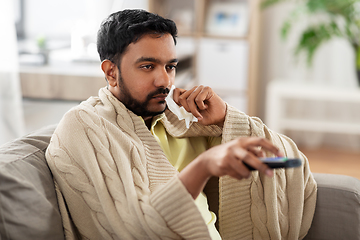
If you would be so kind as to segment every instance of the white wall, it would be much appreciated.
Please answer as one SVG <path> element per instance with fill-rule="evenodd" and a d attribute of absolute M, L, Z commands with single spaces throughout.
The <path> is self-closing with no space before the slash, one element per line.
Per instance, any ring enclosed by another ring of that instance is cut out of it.
<path fill-rule="evenodd" d="M 36 38 L 43 36 L 53 38 L 66 38 L 70 37 L 71 30 L 78 21 L 82 19 L 91 24 L 97 30 L 99 27 L 102 20 L 109 15 L 109 13 L 126 8 L 147 8 L 147 0 L 49 0 L 25 0 L 25 22 L 26 36 L 30 38 Z"/>
<path fill-rule="evenodd" d="M 53 38 L 64 38 L 70 36 L 70 31 L 75 22 L 79 19 L 85 16 L 86 4 L 86 0 L 75 0 L 77 1 L 69 0 L 56 1 L 38 0 L 29 0 L 25 1 L 24 0 L 25 8 L 24 12 L 25 16 L 25 21 L 26 37 L 33 38 L 37 38 L 41 36 Z"/>

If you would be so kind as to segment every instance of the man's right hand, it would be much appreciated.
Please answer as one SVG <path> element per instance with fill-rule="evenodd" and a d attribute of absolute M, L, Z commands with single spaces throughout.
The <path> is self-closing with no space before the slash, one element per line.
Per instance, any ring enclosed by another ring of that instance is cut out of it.
<path fill-rule="evenodd" d="M 255 137 L 241 137 L 224 144 L 216 146 L 208 150 L 201 154 L 179 173 L 179 177 L 189 192 L 193 196 L 194 200 L 202 190 L 210 177 L 214 176 L 219 177 L 227 175 L 240 180 L 251 176 L 251 172 L 244 163 L 248 164 L 262 173 L 270 177 L 273 177 L 273 171 L 265 164 L 260 161 L 259 158 L 264 156 L 263 150 L 269 151 L 277 156 L 282 156 L 277 147 L 276 147 L 269 141 L 263 138 Z"/>
<path fill-rule="evenodd" d="M 201 86 L 196 86 L 189 90 L 179 89 L 181 88 L 175 88 L 173 97 L 175 102 L 180 106 L 184 107 L 186 111 L 190 112 L 197 118 L 199 123 L 206 126 L 208 125 L 215 124 L 222 128 L 224 123 L 226 112 L 226 104 L 210 87 L 199 85 Z"/>

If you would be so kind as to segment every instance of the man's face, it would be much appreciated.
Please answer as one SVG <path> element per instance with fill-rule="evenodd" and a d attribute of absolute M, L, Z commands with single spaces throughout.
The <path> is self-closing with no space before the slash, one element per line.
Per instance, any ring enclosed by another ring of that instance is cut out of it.
<path fill-rule="evenodd" d="M 130 110 L 141 117 L 154 116 L 163 112 L 166 108 L 166 104 L 165 99 L 171 87 L 174 83 L 176 66 L 178 62 L 176 58 L 176 54 L 174 40 L 170 34 L 158 35 L 147 34 L 136 42 L 129 45 L 122 56 L 120 64 L 120 73 L 117 80 L 118 84 L 117 88 L 111 89 L 112 93 Z"/>

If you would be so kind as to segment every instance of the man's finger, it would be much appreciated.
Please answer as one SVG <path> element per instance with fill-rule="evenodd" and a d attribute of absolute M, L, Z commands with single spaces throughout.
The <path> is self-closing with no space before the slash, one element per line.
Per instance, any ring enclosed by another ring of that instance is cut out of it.
<path fill-rule="evenodd" d="M 175 102 L 176 103 L 180 106 L 182 106 L 179 100 L 179 96 L 185 92 L 187 91 L 184 89 L 179 88 L 175 88 L 173 92 L 173 99 Z"/>
<path fill-rule="evenodd" d="M 273 145 L 270 141 L 264 138 L 258 137 L 250 137 L 248 138 L 240 138 L 240 143 L 239 141 L 240 146 L 248 149 L 250 147 L 262 147 L 262 149 L 266 150 L 276 155 L 277 156 L 283 156 L 283 155 L 277 147 Z"/>
<path fill-rule="evenodd" d="M 196 100 L 199 96 L 202 90 L 202 86 L 199 86 L 189 95 L 187 99 L 187 103 L 191 113 L 200 120 L 202 119 L 202 116 L 200 112 L 199 111 L 200 108 L 198 106 Z"/>
<path fill-rule="evenodd" d="M 249 152 L 242 148 L 235 148 L 234 147 L 233 152 L 234 150 L 232 158 L 230 162 L 230 165 L 232 168 L 236 173 L 244 178 L 248 178 L 251 174 L 250 169 L 245 166 L 242 161 L 243 161 L 243 159 Z"/>
<path fill-rule="evenodd" d="M 206 86 L 201 86 L 201 90 L 195 99 L 196 104 L 200 110 L 204 110 L 207 109 L 207 105 L 205 105 L 205 101 L 207 101 L 211 99 L 211 98 L 214 94 L 210 88 Z"/>
<path fill-rule="evenodd" d="M 259 157 L 264 157 L 265 155 L 263 151 L 258 147 L 249 147 L 248 150 L 253 153 L 256 157 L 261 158 Z"/>
<path fill-rule="evenodd" d="M 188 102 L 187 100 L 190 95 L 196 88 L 196 87 L 191 88 L 193 89 L 183 91 L 178 97 L 178 99 L 177 97 L 179 104 L 180 102 L 180 105 L 184 107 L 186 111 L 191 112 L 189 106 L 188 107 Z"/>
<path fill-rule="evenodd" d="M 201 90 L 201 88 L 197 87 L 193 87 L 192 89 L 185 92 L 179 96 L 179 101 L 186 111 L 191 112 L 194 116 L 200 120 L 202 119 L 202 115 L 200 113 L 197 105 L 195 101 L 195 99 L 198 95 Z"/>
<path fill-rule="evenodd" d="M 248 151 L 242 148 L 234 148 L 234 152 L 244 167 L 245 165 L 248 171 L 249 169 L 246 165 L 246 164 L 254 169 L 258 170 L 258 171 L 271 177 L 272 176 L 272 172 L 269 167 L 265 164 L 256 156 L 250 151 Z"/>

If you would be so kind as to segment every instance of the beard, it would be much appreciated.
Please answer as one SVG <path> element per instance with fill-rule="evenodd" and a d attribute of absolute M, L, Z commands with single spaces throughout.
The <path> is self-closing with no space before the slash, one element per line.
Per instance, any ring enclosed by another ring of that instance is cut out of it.
<path fill-rule="evenodd" d="M 141 102 L 132 97 L 132 96 L 129 90 L 125 84 L 123 79 L 120 73 L 119 81 L 118 79 L 120 89 L 121 89 L 120 101 L 125 105 L 127 109 L 131 110 L 136 115 L 144 117 L 155 116 L 162 113 L 166 110 L 166 105 L 163 110 L 159 111 L 150 111 L 148 110 L 150 101 L 153 97 L 159 94 L 167 94 L 171 91 L 170 90 L 169 88 L 159 88 L 156 90 L 148 94 L 144 102 Z M 165 103 L 165 101 L 163 101 L 159 103 Z"/>

